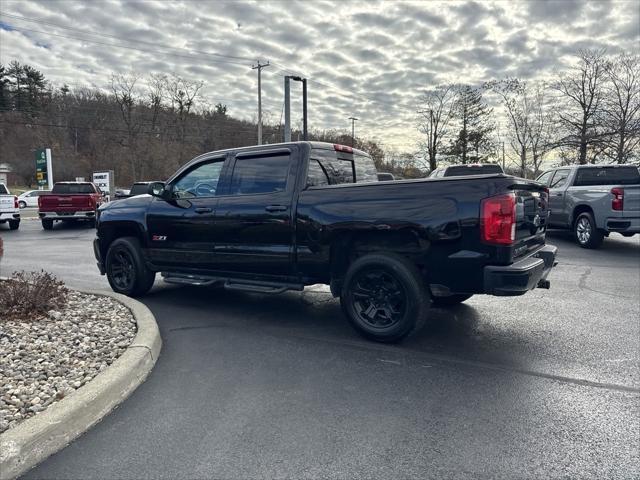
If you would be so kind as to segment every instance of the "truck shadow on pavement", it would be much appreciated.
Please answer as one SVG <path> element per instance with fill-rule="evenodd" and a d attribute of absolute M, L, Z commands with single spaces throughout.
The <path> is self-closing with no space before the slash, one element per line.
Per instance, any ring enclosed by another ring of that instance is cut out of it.
<path fill-rule="evenodd" d="M 470 360 L 478 359 L 494 363 L 505 363 L 519 368 L 526 367 L 526 360 L 514 354 L 514 349 L 530 340 L 520 337 L 517 331 L 501 329 L 500 325 L 493 325 L 489 322 L 481 322 L 482 314 L 472 305 L 463 304 L 445 309 L 433 307 L 430 311 L 428 320 L 423 329 L 400 343 L 388 345 L 369 341 L 358 335 L 349 325 L 341 310 L 338 299 L 334 299 L 329 292 L 321 291 L 289 292 L 278 295 L 264 295 L 224 290 L 220 288 L 161 286 L 157 285 L 151 293 L 143 298 L 144 303 L 156 314 L 163 338 L 170 338 L 172 334 L 182 331 L 209 329 L 228 330 L 247 330 L 266 335 L 303 341 L 321 342 L 366 349 L 384 349 L 404 353 L 449 355 Z"/>

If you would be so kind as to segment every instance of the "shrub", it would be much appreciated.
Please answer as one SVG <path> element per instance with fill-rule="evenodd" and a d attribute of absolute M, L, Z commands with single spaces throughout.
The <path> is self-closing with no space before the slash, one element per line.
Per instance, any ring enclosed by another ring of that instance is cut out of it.
<path fill-rule="evenodd" d="M 66 305 L 67 297 L 67 291 L 63 282 L 50 273 L 42 271 L 28 273 L 23 271 L 13 273 L 11 278 L 0 282 L 0 319 L 6 319 L 16 317 L 30 319 L 45 314 L 50 310 L 59 309 Z"/>

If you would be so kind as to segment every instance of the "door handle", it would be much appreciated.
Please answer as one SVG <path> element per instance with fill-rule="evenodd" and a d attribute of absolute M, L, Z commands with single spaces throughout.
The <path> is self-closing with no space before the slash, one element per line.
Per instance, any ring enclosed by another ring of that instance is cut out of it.
<path fill-rule="evenodd" d="M 559 197 L 563 196 L 563 193 L 555 193 L 554 196 Z"/>
<path fill-rule="evenodd" d="M 199 214 L 207 213 L 211 213 L 212 211 L 212 209 L 208 207 L 197 207 L 196 209 L 195 207 L 195 212 Z"/>
<path fill-rule="evenodd" d="M 280 212 L 285 211 L 289 208 L 287 206 L 283 205 L 272 205 L 265 207 L 265 209 L 268 212 Z"/>

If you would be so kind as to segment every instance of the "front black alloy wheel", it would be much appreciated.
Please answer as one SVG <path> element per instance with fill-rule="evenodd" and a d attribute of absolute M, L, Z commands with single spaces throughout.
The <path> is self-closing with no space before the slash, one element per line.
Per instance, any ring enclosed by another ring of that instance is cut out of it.
<path fill-rule="evenodd" d="M 131 296 L 137 296 L 145 294 L 152 288 L 155 278 L 155 273 L 147 268 L 145 264 L 139 242 L 135 237 L 124 237 L 115 240 L 109 247 L 106 257 L 106 274 L 110 285 L 115 292 Z"/>
<path fill-rule="evenodd" d="M 421 274 L 413 263 L 400 255 L 389 253 L 374 253 L 360 257 L 351 264 L 345 276 L 341 294 L 341 303 L 343 310 L 353 327 L 362 335 L 373 340 L 383 342 L 397 342 L 423 326 L 430 303 L 429 294 Z"/>

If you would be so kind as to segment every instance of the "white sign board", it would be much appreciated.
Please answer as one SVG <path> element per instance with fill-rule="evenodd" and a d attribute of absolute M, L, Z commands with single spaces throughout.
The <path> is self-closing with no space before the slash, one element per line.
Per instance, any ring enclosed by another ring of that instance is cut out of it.
<path fill-rule="evenodd" d="M 113 195 L 114 185 L 114 173 L 112 169 L 107 171 L 93 172 L 92 177 L 92 182 L 103 192 L 108 196 Z"/>

